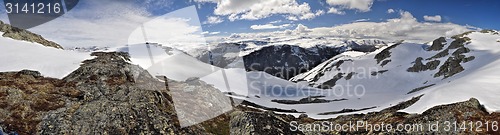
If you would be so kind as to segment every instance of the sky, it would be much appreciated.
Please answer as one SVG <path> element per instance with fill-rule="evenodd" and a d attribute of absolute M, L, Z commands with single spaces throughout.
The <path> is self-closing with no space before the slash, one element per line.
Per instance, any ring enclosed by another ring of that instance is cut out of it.
<path fill-rule="evenodd" d="M 215 3 L 206 2 L 199 7 L 200 17 L 206 22 L 206 16 L 215 16 L 220 18 L 223 22 L 211 25 L 206 23 L 204 29 L 208 31 L 247 32 L 256 31 L 249 26 L 257 24 L 264 25 L 274 21 L 279 21 L 293 26 L 297 24 L 302 24 L 311 28 L 316 27 L 326 27 L 350 23 L 359 20 L 378 22 L 399 16 L 398 12 L 401 10 L 410 12 L 419 21 L 430 21 L 448 23 L 448 22 L 463 25 L 468 25 L 485 29 L 500 29 L 498 13 L 500 13 L 500 1 L 494 0 L 427 0 L 291 0 L 290 3 L 307 4 L 310 8 L 310 12 L 315 13 L 318 11 L 324 11 L 324 14 L 319 15 L 309 18 L 295 21 L 286 18 L 286 16 L 291 14 L 271 14 L 267 17 L 263 17 L 254 20 L 250 19 L 240 19 L 232 21 L 228 19 L 231 14 L 227 15 L 217 16 L 221 12 L 214 12 L 214 9 L 224 9 L 223 2 L 219 4 Z M 255 12 L 251 9 L 242 14 Z M 388 13 L 389 10 L 394 11 L 393 13 Z M 197 0 L 200 1 L 211 1 L 209 0 Z M 336 9 L 329 12 L 331 8 Z M 423 16 L 428 16 L 426 20 Z"/>
<path fill-rule="evenodd" d="M 498 13 L 500 13 L 500 1 L 495 0 L 369 0 L 99 0 L 81 0 L 77 6 L 61 17 L 49 22 L 30 29 L 32 31 L 66 46 L 108 46 L 128 44 L 132 34 L 140 25 L 159 18 L 171 21 L 162 21 L 166 25 L 172 25 L 152 34 L 173 33 L 183 33 L 179 36 L 204 35 L 206 39 L 226 37 L 236 35 L 253 36 L 270 36 L 277 33 L 282 35 L 291 34 L 311 34 L 352 38 L 380 38 L 389 40 L 406 39 L 417 42 L 425 42 L 440 36 L 449 36 L 470 30 L 487 29 L 500 29 Z M 1 6 L 0 13 L 0 20 L 7 22 L 5 10 Z M 185 21 L 169 18 L 173 14 L 177 14 L 175 17 Z"/>

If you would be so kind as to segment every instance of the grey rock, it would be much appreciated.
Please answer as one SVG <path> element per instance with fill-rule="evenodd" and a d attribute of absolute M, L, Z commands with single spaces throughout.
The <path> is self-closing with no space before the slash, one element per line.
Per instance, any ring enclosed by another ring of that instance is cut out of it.
<path fill-rule="evenodd" d="M 490 129 L 459 131 L 461 130 L 444 130 L 445 126 L 439 126 L 439 131 L 433 131 L 429 130 L 428 125 L 437 123 L 438 122 L 442 124 L 447 121 L 460 123 L 474 121 L 497 121 L 500 117 L 500 113 L 488 113 L 478 100 L 473 98 L 467 101 L 433 107 L 420 114 L 410 114 L 397 111 L 407 108 L 419 100 L 424 95 L 420 95 L 409 100 L 378 112 L 373 112 L 365 114 L 355 114 L 338 116 L 337 118 L 316 120 L 309 118 L 305 115 L 302 115 L 298 118 L 288 115 L 280 115 L 267 112 L 260 112 L 238 111 L 231 114 L 231 132 L 238 134 L 312 134 L 334 135 L 338 134 L 413 134 L 417 135 L 422 134 L 495 134 L 499 133 Z M 400 131 L 371 131 L 368 129 L 360 128 L 359 130 L 351 131 L 321 130 L 290 132 L 290 125 L 292 121 L 298 122 L 295 124 L 316 124 L 321 125 L 324 121 L 336 124 L 347 124 L 350 122 L 363 121 L 371 124 L 382 123 L 396 127 L 397 124 L 422 125 L 422 130 Z M 349 111 L 347 108 L 345 111 Z"/>
<path fill-rule="evenodd" d="M 418 72 L 430 70 L 434 70 L 439 66 L 440 62 L 441 61 L 437 60 L 430 61 L 425 64 L 422 63 L 423 58 L 422 57 L 418 57 L 414 62 L 414 65 L 406 70 L 409 72 Z"/>
<path fill-rule="evenodd" d="M 386 59 L 391 57 L 391 49 L 393 49 L 400 45 L 403 41 L 401 41 L 391 46 L 386 48 L 377 54 L 375 56 L 376 61 L 377 59 L 377 63 L 379 63 Z M 384 65 L 387 64 L 386 62 Z"/>
<path fill-rule="evenodd" d="M 231 113 L 230 128 L 231 134 L 242 135 L 259 135 L 264 134 L 281 135 L 304 134 L 298 131 L 292 131 L 289 122 L 282 119 L 271 112 L 252 112 L 240 111 L 236 111 Z"/>
<path fill-rule="evenodd" d="M 323 83 L 319 86 L 318 87 L 318 88 L 325 89 L 329 89 L 333 88 L 336 84 L 337 81 L 343 78 L 344 74 L 343 73 L 339 73 L 336 75 L 331 79 Z"/>
<path fill-rule="evenodd" d="M 163 82 L 159 82 L 151 76 L 143 69 L 135 65 L 128 64 L 129 56 L 125 53 L 109 53 L 100 52 L 91 54 L 96 57 L 95 59 L 84 61 L 81 67 L 63 79 L 67 83 L 74 84 L 76 88 L 85 94 L 82 100 L 66 103 L 72 106 L 53 111 L 43 118 L 39 126 L 40 130 L 40 134 L 141 134 L 198 134 L 203 133 L 203 128 L 196 126 L 180 129 L 179 122 L 173 104 L 172 98 Z"/>
<path fill-rule="evenodd" d="M 443 49 L 444 45 L 446 44 L 446 40 L 445 37 L 441 37 L 433 41 L 433 45 L 432 43 L 431 47 L 427 48 L 428 51 L 438 51 L 442 49 Z"/>

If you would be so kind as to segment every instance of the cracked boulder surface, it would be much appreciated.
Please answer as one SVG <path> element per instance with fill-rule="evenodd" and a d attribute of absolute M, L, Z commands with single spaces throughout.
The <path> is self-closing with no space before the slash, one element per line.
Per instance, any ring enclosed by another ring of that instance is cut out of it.
<path fill-rule="evenodd" d="M 139 66 L 128 64 L 129 56 L 125 53 L 110 52 L 110 53 L 99 52 L 91 54 L 96 58 L 84 61 L 80 68 L 61 80 L 41 77 L 37 71 L 25 71 L 0 74 L 0 102 L 0 125 L 6 133 L 11 132 L 21 134 L 200 134 L 204 133 L 204 127 L 197 125 L 181 128 L 176 115 L 170 94 L 164 82 L 154 78 Z"/>
<path fill-rule="evenodd" d="M 40 73 L 36 71 L 24 70 L 19 72 L 10 72 L 0 73 L 0 130 L 9 131 L 14 131 L 20 134 L 33 134 L 37 132 L 37 125 L 42 121 L 43 117 L 51 111 L 66 107 L 68 102 L 76 101 L 82 98 L 82 92 L 71 86 L 69 86 L 61 80 L 57 79 L 42 77 Z"/>

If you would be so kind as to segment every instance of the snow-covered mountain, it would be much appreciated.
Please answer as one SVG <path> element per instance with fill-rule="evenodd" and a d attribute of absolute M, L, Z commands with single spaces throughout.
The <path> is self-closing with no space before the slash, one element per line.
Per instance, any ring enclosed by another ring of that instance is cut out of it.
<path fill-rule="evenodd" d="M 297 116 L 304 113 L 314 118 L 329 118 L 344 114 L 363 113 L 381 110 L 416 97 L 423 95 L 418 102 L 402 111 L 413 113 L 420 113 L 433 106 L 465 101 L 472 97 L 477 98 L 485 107 L 489 111 L 500 111 L 500 105 L 496 100 L 500 93 L 497 89 L 500 81 L 498 67 L 500 67 L 500 36 L 497 31 L 484 31 L 480 32 L 470 32 L 452 37 L 442 37 L 426 44 L 407 43 L 402 41 L 397 43 L 372 40 L 339 40 L 338 44 L 325 44 L 312 46 L 301 44 L 292 45 L 267 41 L 254 41 L 214 44 L 206 46 L 206 50 L 187 52 L 153 43 L 128 45 L 120 48 L 112 48 L 107 51 L 120 51 L 129 53 L 131 62 L 145 68 L 154 76 L 164 75 L 173 80 L 180 81 L 190 80 L 198 78 L 232 97 L 245 100 L 246 104 L 255 108 L 271 110 L 281 113 L 289 113 Z M 45 76 L 59 78 L 63 77 L 78 67 L 83 60 L 91 58 L 88 52 L 65 50 L 53 48 L 30 42 L 1 37 L 0 41 L 1 61 L 0 71 L 19 71 L 25 69 L 37 70 Z M 248 66 L 244 61 L 252 63 L 269 64 L 262 67 L 299 67 L 308 66 L 312 68 L 306 72 L 299 74 L 288 80 L 263 71 L 249 71 L 244 69 Z M 309 38 L 301 37 L 302 41 L 319 41 L 323 38 Z M 374 47 L 375 51 L 369 49 Z"/>
<path fill-rule="evenodd" d="M 287 79 L 309 70 L 321 63 L 338 54 L 348 51 L 371 52 L 381 47 L 386 46 L 388 42 L 374 39 L 356 40 L 349 40 L 324 37 L 291 36 L 293 37 L 278 37 L 258 39 L 233 39 L 229 40 L 224 43 L 214 43 L 207 46 L 188 53 L 193 56 L 206 63 L 212 64 L 219 67 L 226 67 L 232 63 L 243 63 L 247 71 L 263 71 L 279 78 Z M 234 61 L 238 58 L 243 58 L 243 61 Z"/>
<path fill-rule="evenodd" d="M 420 113 L 434 106 L 459 102 L 474 98 L 478 99 L 489 112 L 499 112 L 500 104 L 496 101 L 500 91 L 497 90 L 500 72 L 496 70 L 500 65 L 499 56 L 500 58 L 500 36 L 496 31 L 484 32 L 470 32 L 452 37 L 442 37 L 426 44 L 407 43 L 402 41 L 385 46 L 373 52 L 347 51 L 331 58 L 307 72 L 298 75 L 289 80 L 282 79 L 264 72 L 243 72 L 229 71 L 234 78 L 246 78 L 247 86 L 241 84 L 230 88 L 239 89 L 248 89 L 247 93 L 235 93 L 239 98 L 249 101 L 245 104 L 253 107 L 283 113 L 297 115 L 305 113 L 314 118 L 329 118 L 341 115 L 379 111 L 416 97 L 422 96 L 416 103 L 401 111 L 412 113 Z M 221 91 L 231 91 L 214 81 L 222 79 L 214 79 L 209 75 L 201 80 L 217 85 Z"/>
<path fill-rule="evenodd" d="M 310 104 L 306 106 L 296 106 L 297 110 L 313 113 L 313 117 L 324 117 L 325 112 L 337 112 L 346 109 L 357 110 L 361 112 L 380 110 L 417 96 L 424 95 L 421 99 L 413 105 L 402 111 L 413 113 L 420 113 L 433 106 L 458 102 L 474 97 L 483 103 L 488 111 L 500 111 L 500 105 L 495 97 L 500 94 L 497 88 L 500 81 L 498 68 L 500 63 L 500 41 L 500 35 L 495 31 L 484 31 L 480 32 L 469 32 L 449 38 L 441 37 L 427 44 L 397 43 L 367 54 L 348 52 L 341 54 L 330 59 L 307 72 L 296 76 L 289 80 L 323 90 L 327 96 L 323 99 L 344 99 L 339 101 L 317 104 Z M 317 109 L 327 105 L 327 109 Z"/>

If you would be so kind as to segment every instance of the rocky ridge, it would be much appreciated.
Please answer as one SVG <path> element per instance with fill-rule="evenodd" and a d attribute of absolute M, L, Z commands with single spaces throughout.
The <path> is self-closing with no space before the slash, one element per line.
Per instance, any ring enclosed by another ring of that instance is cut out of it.
<path fill-rule="evenodd" d="M 1 100 L 0 113 L 0 125 L 6 131 L 21 134 L 72 134 L 76 133 L 83 134 L 203 134 L 204 128 L 198 125 L 181 128 L 176 115 L 171 96 L 164 82 L 159 81 L 151 76 L 143 69 L 138 66 L 128 63 L 128 53 L 108 53 L 100 52 L 91 54 L 97 58 L 84 61 L 80 68 L 61 80 L 43 77 L 36 71 L 27 71 L 4 73 L 0 74 L 0 96 Z"/>
<path fill-rule="evenodd" d="M 22 29 L 12 26 L 1 21 L 0 22 L 0 32 L 3 32 L 3 35 L 1 36 L 11 38 L 17 40 L 19 40 L 31 42 L 38 43 L 44 46 L 51 47 L 59 49 L 63 49 L 64 48 L 60 45 L 54 42 L 47 40 L 40 35 L 33 33 L 27 30 Z"/>
<path fill-rule="evenodd" d="M 298 119 L 290 115 L 285 115 L 268 112 L 256 112 L 253 110 L 239 110 L 231 114 L 231 131 L 235 133 L 244 134 L 264 134 L 268 133 L 285 134 L 308 134 L 312 135 L 319 134 L 326 135 L 349 134 L 437 134 L 490 134 L 495 135 L 500 134 L 499 131 L 491 127 L 484 126 L 465 129 L 449 130 L 445 130 L 446 126 L 441 126 L 435 131 L 431 131 L 427 126 L 423 126 L 421 130 L 395 131 L 397 130 L 387 131 L 373 130 L 365 128 L 361 128 L 357 130 L 344 131 L 330 130 L 322 130 L 311 126 L 314 125 L 321 125 L 325 122 L 337 124 L 349 124 L 349 122 L 355 123 L 360 121 L 372 124 L 380 124 L 391 125 L 395 128 L 398 124 L 411 125 L 417 124 L 426 125 L 433 124 L 438 122 L 442 124 L 447 121 L 461 123 L 466 122 L 480 122 L 484 123 L 500 120 L 500 113 L 491 113 L 487 112 L 477 99 L 472 98 L 467 101 L 445 105 L 436 106 L 428 110 L 421 114 L 410 114 L 398 111 L 411 105 L 419 100 L 420 96 L 378 112 L 374 112 L 366 114 L 359 114 L 345 115 L 330 119 L 320 120 L 308 118 L 307 115 L 301 115 Z M 309 127 L 302 127 L 302 131 L 297 129 L 298 124 L 307 125 L 312 125 Z M 250 122 L 244 123 L 241 121 L 248 121 Z M 253 121 L 260 121 L 258 122 L 251 122 Z"/>

